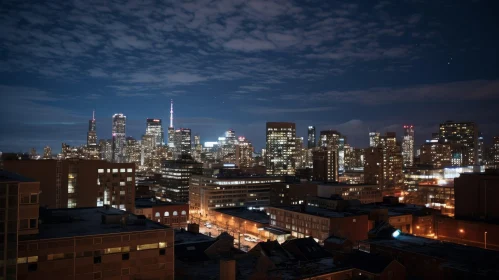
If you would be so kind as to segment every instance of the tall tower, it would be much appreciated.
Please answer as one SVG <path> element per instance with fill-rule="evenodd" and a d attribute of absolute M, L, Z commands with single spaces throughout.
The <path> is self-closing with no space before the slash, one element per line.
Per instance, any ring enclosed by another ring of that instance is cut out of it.
<path fill-rule="evenodd" d="M 315 148 L 316 144 L 316 130 L 315 126 L 308 126 L 308 141 L 307 145 L 308 149 L 310 149 Z"/>
<path fill-rule="evenodd" d="M 295 123 L 281 122 L 266 122 L 266 164 L 267 174 L 272 175 L 295 175 L 295 166 L 294 159 L 296 144 L 296 127 Z"/>
<path fill-rule="evenodd" d="M 173 124 L 173 100 L 171 100 L 170 119 L 170 123 L 168 129 L 168 145 L 170 148 L 174 148 L 175 144 L 175 130 Z"/>
<path fill-rule="evenodd" d="M 404 135 L 402 143 L 402 147 L 403 165 L 404 167 L 408 167 L 413 166 L 414 160 L 414 126 L 412 125 L 405 125 L 403 126 L 404 130 Z"/>
<path fill-rule="evenodd" d="M 187 128 L 181 128 L 174 131 L 174 157 L 177 158 L 182 156 L 183 155 L 191 155 L 192 142 L 191 137 L 191 129 Z"/>
<path fill-rule="evenodd" d="M 377 147 L 380 143 L 380 133 L 378 132 L 369 132 L 369 137 L 370 143 L 369 147 Z"/>
<path fill-rule="evenodd" d="M 460 166 L 471 166 L 477 164 L 478 146 L 478 128 L 476 124 L 472 122 L 459 122 L 447 121 L 444 123 L 440 124 L 439 136 L 441 141 L 445 143 L 450 143 L 452 152 L 452 157 L 453 165 Z"/>
<path fill-rule="evenodd" d="M 87 134 L 87 148 L 93 149 L 97 149 L 97 143 L 96 126 L 95 111 L 93 111 L 92 119 L 89 120 L 89 126 Z"/>
<path fill-rule="evenodd" d="M 121 113 L 113 114 L 112 123 L 112 158 L 113 162 L 121 163 L 125 161 L 125 152 L 126 130 L 126 116 Z"/>
<path fill-rule="evenodd" d="M 164 134 L 162 124 L 162 120 L 160 119 L 152 119 L 148 118 L 146 121 L 146 135 L 152 135 L 155 139 L 155 145 L 158 146 L 162 146 L 164 143 Z"/>

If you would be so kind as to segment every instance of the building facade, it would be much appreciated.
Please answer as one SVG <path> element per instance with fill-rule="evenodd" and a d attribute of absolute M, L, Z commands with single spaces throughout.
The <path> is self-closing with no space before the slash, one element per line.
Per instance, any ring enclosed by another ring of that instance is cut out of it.
<path fill-rule="evenodd" d="M 151 135 L 155 137 L 155 142 L 156 146 L 159 146 L 164 145 L 164 133 L 162 125 L 162 120 L 160 119 L 154 119 L 148 118 L 146 121 L 146 135 Z"/>
<path fill-rule="evenodd" d="M 296 139 L 296 127 L 295 123 L 275 122 L 267 122 L 266 125 L 266 156 L 265 154 L 266 162 L 267 174 L 272 175 L 291 175 L 295 174 L 295 165 L 294 160 L 296 144 L 295 137 Z"/>
<path fill-rule="evenodd" d="M 187 128 L 182 128 L 175 130 L 174 139 L 174 150 L 175 150 L 174 154 L 175 158 L 180 156 L 183 155 L 191 155 L 192 142 L 191 141 L 191 129 Z"/>
<path fill-rule="evenodd" d="M 159 200 L 150 197 L 148 198 L 137 198 L 135 201 L 135 215 L 144 215 L 148 219 L 175 229 L 183 229 L 187 228 L 188 223 L 189 219 L 189 208 L 188 204 L 180 203 L 172 203 Z"/>
<path fill-rule="evenodd" d="M 93 157 L 98 155 L 97 136 L 96 131 L 96 127 L 95 112 L 91 120 L 89 120 L 89 125 L 87 135 L 87 148 L 89 151 L 92 157 Z"/>
<path fill-rule="evenodd" d="M 97 160 L 84 160 L 73 159 L 69 160 L 50 160 L 4 161 L 4 168 L 9 171 L 15 172 L 27 177 L 32 178 L 40 182 L 40 205 L 50 208 L 63 208 L 92 207 L 108 205 L 119 209 L 133 211 L 135 195 L 135 165 L 132 163 L 113 163 Z"/>
<path fill-rule="evenodd" d="M 244 137 L 239 137 L 238 139 L 238 143 L 236 146 L 235 154 L 236 162 L 235 160 L 236 165 L 240 168 L 249 168 L 253 166 L 253 155 L 254 149 L 252 143 Z"/>
<path fill-rule="evenodd" d="M 315 126 L 308 126 L 308 140 L 307 145 L 308 149 L 312 149 L 316 147 L 316 130 Z"/>
<path fill-rule="evenodd" d="M 313 153 L 313 180 L 317 181 L 330 182 L 334 182 L 339 180 L 338 169 L 339 171 L 338 164 L 338 154 L 337 150 L 334 150 L 325 148 L 321 150 L 315 151 Z"/>
<path fill-rule="evenodd" d="M 406 167 L 413 166 L 414 162 L 414 126 L 412 125 L 404 125 L 404 134 L 402 144 L 402 148 L 403 166 Z"/>
<path fill-rule="evenodd" d="M 439 137 L 442 142 L 450 143 L 452 151 L 452 156 L 456 166 L 471 166 L 477 164 L 478 160 L 478 129 L 476 124 L 472 122 L 459 122 L 447 121 L 441 124 L 440 123 Z"/>
<path fill-rule="evenodd" d="M 125 162 L 125 152 L 126 130 L 126 116 L 120 113 L 113 115 L 112 122 L 112 161 L 116 163 L 120 163 Z"/>
<path fill-rule="evenodd" d="M 435 168 L 439 168 L 450 167 L 452 164 L 451 151 L 451 147 L 449 143 L 443 143 L 436 140 L 428 140 L 421 146 L 420 153 L 420 164 L 426 165 L 430 165 Z"/>
<path fill-rule="evenodd" d="M 189 180 L 192 175 L 198 175 L 202 174 L 202 163 L 195 162 L 192 157 L 185 154 L 174 160 L 164 160 L 161 165 L 161 180 L 160 184 L 161 188 L 162 196 L 167 202 L 187 203 L 189 200 Z"/>

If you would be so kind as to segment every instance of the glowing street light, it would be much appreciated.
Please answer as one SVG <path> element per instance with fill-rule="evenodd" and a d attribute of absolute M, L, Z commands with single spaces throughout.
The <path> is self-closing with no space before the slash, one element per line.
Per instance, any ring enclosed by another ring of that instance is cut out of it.
<path fill-rule="evenodd" d="M 398 238 L 400 236 L 401 232 L 398 228 L 397 230 L 396 230 L 392 233 L 392 237 L 394 238 Z"/>

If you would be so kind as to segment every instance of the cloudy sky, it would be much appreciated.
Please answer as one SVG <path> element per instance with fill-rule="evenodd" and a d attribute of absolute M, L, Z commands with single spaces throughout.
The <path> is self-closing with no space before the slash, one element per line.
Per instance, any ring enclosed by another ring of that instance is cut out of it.
<path fill-rule="evenodd" d="M 299 136 L 306 136 L 306 125 L 315 125 L 319 129 L 335 129 L 345 134 L 352 145 L 363 148 L 368 145 L 368 130 L 401 132 L 402 124 L 415 124 L 417 143 L 427 140 L 443 120 L 477 121 L 487 141 L 499 133 L 499 77 L 497 1 L 454 0 L 331 1 L 238 0 L 132 1 L 15 1 L 3 0 L 0 9 L 0 151 L 27 151 L 32 147 L 40 149 L 48 144 L 58 152 L 62 141 L 76 146 L 85 142 L 88 119 L 96 109 L 98 138 L 111 138 L 111 115 L 122 111 L 127 117 L 127 135 L 139 138 L 144 133 L 146 117 L 168 119 L 170 99 L 175 102 L 175 127 L 190 127 L 204 141 L 213 141 L 229 128 L 250 139 L 260 149 L 265 144 L 265 121 L 296 121 Z"/>

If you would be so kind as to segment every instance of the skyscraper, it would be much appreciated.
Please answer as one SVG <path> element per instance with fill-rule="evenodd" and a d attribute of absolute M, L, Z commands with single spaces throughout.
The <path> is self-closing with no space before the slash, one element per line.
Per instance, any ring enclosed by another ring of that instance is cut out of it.
<path fill-rule="evenodd" d="M 112 122 L 112 161 L 117 163 L 121 163 L 125 162 L 125 152 L 126 130 L 126 116 L 120 113 L 113 115 Z"/>
<path fill-rule="evenodd" d="M 235 160 L 236 165 L 240 168 L 249 168 L 253 166 L 253 147 L 250 141 L 249 141 L 244 137 L 240 136 L 238 139 L 238 143 L 236 146 L 236 162 Z"/>
<path fill-rule="evenodd" d="M 403 182 L 403 174 L 402 169 L 403 163 L 401 149 L 400 145 L 396 142 L 396 136 L 394 132 L 387 132 L 385 136 L 380 137 L 380 144 L 376 147 L 371 147 L 365 150 L 364 181 L 368 184 L 379 184 L 380 188 L 400 186 Z"/>
<path fill-rule="evenodd" d="M 173 149 L 175 145 L 175 130 L 173 124 L 173 100 L 171 100 L 170 119 L 170 123 L 168 129 L 168 147 Z"/>
<path fill-rule="evenodd" d="M 320 147 L 325 148 L 338 149 L 340 142 L 341 135 L 338 131 L 332 130 L 325 130 L 320 132 L 319 145 Z"/>
<path fill-rule="evenodd" d="M 266 164 L 267 174 L 272 175 L 295 175 L 295 168 L 294 159 L 296 143 L 295 139 L 296 137 L 296 127 L 295 123 L 279 122 L 266 122 Z"/>
<path fill-rule="evenodd" d="M 160 146 L 164 144 L 164 133 L 161 119 L 152 119 L 148 118 L 146 121 L 146 135 L 153 135 L 155 138 L 155 144 L 156 146 Z"/>
<path fill-rule="evenodd" d="M 484 165 L 485 160 L 484 159 L 485 148 L 484 143 L 484 139 L 481 133 L 479 133 L 477 144 L 477 165 Z"/>
<path fill-rule="evenodd" d="M 87 134 L 87 148 L 97 150 L 97 144 L 96 125 L 95 112 L 94 110 L 93 115 L 91 120 L 89 120 L 89 126 Z"/>
<path fill-rule="evenodd" d="M 493 139 L 493 145 L 492 149 L 493 153 L 493 164 L 495 169 L 499 169 L 499 136 L 495 136 Z"/>
<path fill-rule="evenodd" d="M 223 163 L 235 163 L 236 161 L 236 147 L 238 143 L 235 133 L 235 131 L 231 129 L 229 129 L 229 130 L 225 132 L 225 136 L 220 138 L 219 137 L 220 153 L 221 151 L 220 158 Z"/>
<path fill-rule="evenodd" d="M 403 163 L 404 167 L 408 167 L 413 166 L 414 160 L 414 126 L 412 125 L 405 125 L 403 126 L 404 130 L 404 135 L 402 143 L 402 149 Z"/>
<path fill-rule="evenodd" d="M 174 155 L 175 159 L 181 156 L 182 155 L 191 155 L 191 148 L 192 144 L 191 139 L 191 130 L 188 128 L 181 128 L 176 130 L 175 129 L 174 140 L 174 147 L 175 151 Z"/>
<path fill-rule="evenodd" d="M 308 146 L 307 144 L 308 149 L 311 149 L 316 147 L 316 130 L 315 126 L 308 126 Z"/>
<path fill-rule="evenodd" d="M 369 147 L 377 147 L 380 143 L 380 133 L 378 132 L 369 132 L 369 137 L 370 143 Z"/>
<path fill-rule="evenodd" d="M 51 159 L 52 157 L 52 151 L 50 147 L 48 146 L 47 145 L 44 149 L 44 157 L 42 158 L 47 159 Z"/>
<path fill-rule="evenodd" d="M 446 142 L 451 144 L 453 165 L 470 166 L 477 164 L 478 146 L 478 132 L 477 125 L 472 122 L 459 122 L 447 121 L 444 123 L 440 124 L 439 136 L 441 141 Z"/>
<path fill-rule="evenodd" d="M 339 170 L 338 163 L 338 151 L 331 149 L 326 148 L 317 151 L 313 151 L 313 180 L 315 181 L 334 182 L 338 181 L 339 177 L 338 170 Z"/>

